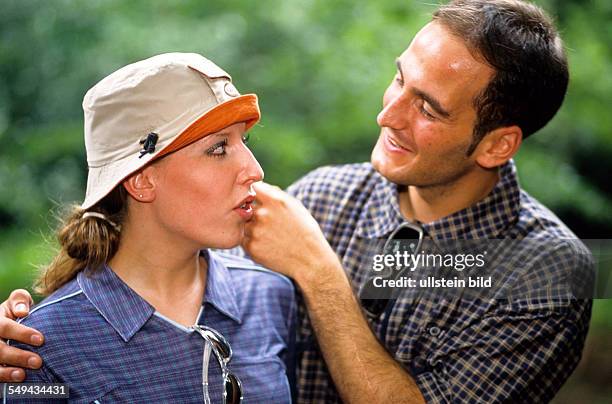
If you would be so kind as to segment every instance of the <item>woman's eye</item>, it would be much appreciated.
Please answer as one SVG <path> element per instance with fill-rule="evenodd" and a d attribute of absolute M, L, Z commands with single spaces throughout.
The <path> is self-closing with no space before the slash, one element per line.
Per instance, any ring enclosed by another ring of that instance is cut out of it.
<path fill-rule="evenodd" d="M 225 147 L 224 145 L 220 145 L 216 147 L 211 151 L 211 154 L 216 155 L 224 154 L 225 152 Z"/>
<path fill-rule="evenodd" d="M 242 140 L 244 144 L 248 144 L 250 137 L 250 133 L 246 133 L 246 134 L 242 136 Z"/>
<path fill-rule="evenodd" d="M 214 145 L 207 150 L 207 154 L 213 156 L 222 156 L 226 154 L 226 150 L 227 142 L 226 140 L 223 141 L 218 143 Z"/>

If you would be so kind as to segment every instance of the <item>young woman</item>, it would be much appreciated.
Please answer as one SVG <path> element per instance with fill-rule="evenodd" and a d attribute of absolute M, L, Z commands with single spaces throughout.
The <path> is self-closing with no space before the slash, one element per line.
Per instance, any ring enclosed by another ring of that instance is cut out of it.
<path fill-rule="evenodd" d="M 227 73 L 199 54 L 162 54 L 124 67 L 106 77 L 86 93 L 83 103 L 85 118 L 85 140 L 89 170 L 85 202 L 72 210 L 59 232 L 61 250 L 37 281 L 39 291 L 48 297 L 21 322 L 45 334 L 45 343 L 35 351 L 45 360 L 41 370 L 27 370 L 26 382 L 66 383 L 70 402 L 239 402 L 243 395 L 246 402 L 287 402 L 291 400 L 292 342 L 295 305 L 292 285 L 286 278 L 258 267 L 251 262 L 211 251 L 237 246 L 243 237 L 244 225 L 252 217 L 253 183 L 261 180 L 264 173 L 246 145 L 246 133 L 260 118 L 256 95 L 239 95 Z M 28 402 L 14 394 L 7 401 Z"/>

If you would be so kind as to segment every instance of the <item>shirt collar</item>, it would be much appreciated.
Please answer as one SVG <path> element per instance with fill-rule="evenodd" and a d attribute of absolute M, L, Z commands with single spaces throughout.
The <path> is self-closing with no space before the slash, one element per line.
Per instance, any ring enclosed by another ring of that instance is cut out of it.
<path fill-rule="evenodd" d="M 127 343 L 142 327 L 155 312 L 154 308 L 127 285 L 105 264 L 99 271 L 84 270 L 77 275 L 77 281 L 89 301 L 122 338 Z"/>
<path fill-rule="evenodd" d="M 378 177 L 375 185 L 370 197 L 367 199 L 358 219 L 355 231 L 358 236 L 370 239 L 384 237 L 390 233 L 405 220 L 400 212 L 398 200 L 398 186 L 389 181 L 376 172 L 374 175 Z"/>
<path fill-rule="evenodd" d="M 422 224 L 425 231 L 432 239 L 462 239 L 495 238 L 500 236 L 503 231 L 518 220 L 520 209 L 520 189 L 515 164 L 511 160 L 499 169 L 500 179 L 488 196 L 474 205 L 433 222 Z M 365 205 L 357 221 L 356 232 L 358 236 L 369 238 L 378 238 L 387 236 L 398 226 L 407 220 L 401 215 L 398 199 L 399 193 L 397 185 L 390 182 L 385 178 L 376 173 L 380 178 Z"/>
<path fill-rule="evenodd" d="M 207 259 L 208 265 L 207 282 L 204 302 L 212 305 L 219 311 L 241 325 L 242 319 L 242 314 L 237 303 L 237 294 L 234 286 L 234 282 L 229 270 L 225 265 L 221 257 L 213 252 L 205 250 L 203 250 L 203 256 Z"/>
<path fill-rule="evenodd" d="M 105 265 L 98 271 L 83 270 L 78 274 L 77 281 L 89 301 L 121 337 L 127 343 L 144 325 L 155 312 L 155 308 L 147 302 L 117 276 L 109 266 Z M 241 323 L 241 314 L 237 304 L 236 294 L 229 271 L 218 256 L 203 250 L 202 254 L 208 262 L 208 266 L 206 290 L 203 301 L 212 305 L 219 311 L 236 322 Z"/>
<path fill-rule="evenodd" d="M 436 221 L 424 225 L 426 232 L 434 239 L 474 239 L 497 238 L 503 235 L 504 230 L 513 225 L 518 219 L 520 211 L 520 189 L 514 161 L 510 161 L 499 168 L 500 179 L 490 193 L 482 200 L 475 204 Z"/>

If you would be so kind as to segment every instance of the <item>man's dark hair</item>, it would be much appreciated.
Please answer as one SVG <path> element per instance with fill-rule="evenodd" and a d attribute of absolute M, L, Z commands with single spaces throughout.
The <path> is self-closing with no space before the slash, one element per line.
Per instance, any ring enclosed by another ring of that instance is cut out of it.
<path fill-rule="evenodd" d="M 483 137 L 490 131 L 503 126 L 517 125 L 521 128 L 524 138 L 534 133 L 549 122 L 561 106 L 566 92 L 569 79 L 568 65 L 562 41 L 551 20 L 540 7 L 520 0 L 455 0 L 441 7 L 433 14 L 433 21 L 439 22 L 453 34 L 464 40 L 476 58 L 483 59 L 496 70 L 488 85 L 474 100 L 477 115 L 472 144 L 467 154 L 471 154 Z"/>

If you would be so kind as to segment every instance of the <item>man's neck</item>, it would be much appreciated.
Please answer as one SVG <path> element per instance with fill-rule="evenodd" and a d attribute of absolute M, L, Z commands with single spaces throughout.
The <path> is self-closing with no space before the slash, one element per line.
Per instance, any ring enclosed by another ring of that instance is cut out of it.
<path fill-rule="evenodd" d="M 499 180 L 498 170 L 485 171 L 477 170 L 467 174 L 456 180 L 447 184 L 425 187 L 409 186 L 399 194 L 399 204 L 402 215 L 408 219 L 425 223 L 436 221 L 473 205 L 486 197 L 492 190 Z"/>

